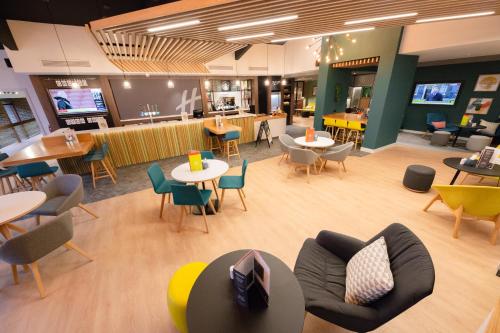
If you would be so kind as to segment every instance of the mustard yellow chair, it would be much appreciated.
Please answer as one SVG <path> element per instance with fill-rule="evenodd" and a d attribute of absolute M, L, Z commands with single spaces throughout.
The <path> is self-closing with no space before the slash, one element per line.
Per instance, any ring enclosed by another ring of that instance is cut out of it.
<path fill-rule="evenodd" d="M 186 317 L 186 311 L 189 295 L 192 288 L 198 277 L 207 266 L 207 264 L 202 262 L 194 262 L 183 266 L 175 272 L 168 286 L 167 299 L 168 308 L 174 325 L 180 333 L 188 333 Z"/>
<path fill-rule="evenodd" d="M 324 118 L 324 122 L 325 130 L 331 133 L 332 137 L 334 135 L 335 121 L 335 119 L 329 118 Z"/>
<path fill-rule="evenodd" d="M 363 135 L 365 128 L 363 127 L 361 122 L 357 121 L 349 121 L 347 127 L 349 131 L 347 137 L 346 141 L 353 141 L 354 143 L 354 149 L 356 149 L 357 143 L 361 144 Z"/>
<path fill-rule="evenodd" d="M 453 233 L 453 238 L 458 238 L 459 228 L 464 214 L 479 218 L 480 219 L 493 221 L 495 226 L 490 236 L 490 240 L 491 244 L 495 245 L 500 227 L 500 187 L 481 186 L 461 185 L 434 185 L 433 187 L 438 193 L 422 210 L 427 211 L 434 202 L 438 200 L 446 204 L 453 212 L 456 218 Z"/>
<path fill-rule="evenodd" d="M 341 132 L 342 137 L 341 141 L 343 144 L 345 140 L 347 135 L 348 125 L 348 121 L 346 120 L 340 119 L 336 119 L 335 122 L 336 130 L 334 138 L 335 141 L 337 141 L 337 138 Z"/>

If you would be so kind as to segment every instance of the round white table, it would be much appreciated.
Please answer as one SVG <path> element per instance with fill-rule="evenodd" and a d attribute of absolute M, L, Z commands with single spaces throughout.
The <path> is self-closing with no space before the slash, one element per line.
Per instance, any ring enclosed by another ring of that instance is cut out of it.
<path fill-rule="evenodd" d="M 46 201 L 46 193 L 39 191 L 26 191 L 24 192 L 13 193 L 0 196 L 0 232 L 5 238 L 10 239 L 11 237 L 10 229 L 20 232 L 24 232 L 24 229 L 13 225 L 10 222 L 14 221 L 27 214 L 39 207 Z"/>
<path fill-rule="evenodd" d="M 197 171 L 191 171 L 190 166 L 188 162 L 180 165 L 173 169 L 171 173 L 172 178 L 177 181 L 185 183 L 194 183 L 196 184 L 201 183 L 205 189 L 204 181 L 211 181 L 217 200 L 214 205 L 217 209 L 219 197 L 215 180 L 216 179 L 223 175 L 228 171 L 229 167 L 228 163 L 220 160 L 210 159 L 205 161 L 208 163 L 208 168 L 203 170 Z M 211 211 L 207 210 L 207 214 Z"/>
<path fill-rule="evenodd" d="M 294 139 L 294 142 L 298 145 L 303 147 L 312 148 L 327 148 L 333 146 L 335 142 L 334 140 L 329 138 L 323 137 L 318 137 L 316 141 L 308 142 L 306 142 L 306 138 L 304 135 L 303 137 L 299 137 Z"/>

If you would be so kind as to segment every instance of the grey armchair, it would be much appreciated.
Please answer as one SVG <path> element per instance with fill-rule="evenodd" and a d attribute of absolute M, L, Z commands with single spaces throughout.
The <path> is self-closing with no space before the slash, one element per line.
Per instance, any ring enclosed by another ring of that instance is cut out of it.
<path fill-rule="evenodd" d="M 288 176 L 294 171 L 295 171 L 299 168 L 305 168 L 307 175 L 307 181 L 309 184 L 309 179 L 310 169 L 311 165 L 314 166 L 315 171 L 317 174 L 316 162 L 319 157 L 317 153 L 312 150 L 305 149 L 299 148 L 295 148 L 291 147 L 290 150 L 290 161 L 293 165 L 292 166 L 290 172 Z"/>
<path fill-rule="evenodd" d="M 315 135 L 316 134 L 319 136 L 317 137 L 321 137 L 330 138 L 331 140 L 331 136 L 330 132 L 326 131 L 315 131 Z"/>
<path fill-rule="evenodd" d="M 330 148 L 325 152 L 321 155 L 323 162 L 320 168 L 320 172 L 325 168 L 328 161 L 335 161 L 342 165 L 344 172 L 346 172 L 346 168 L 344 162 L 349 155 L 353 148 L 355 142 L 349 142 L 344 144 Z"/>
<path fill-rule="evenodd" d="M 361 332 L 372 331 L 395 317 L 432 293 L 435 279 L 434 267 L 430 255 L 421 241 L 407 227 L 396 223 L 389 226 L 366 243 L 348 236 L 328 231 L 321 231 L 315 239 L 306 239 L 296 261 L 294 272 L 302 288 L 305 299 L 306 311 L 325 320 L 352 331 Z M 394 288 L 387 294 L 381 298 L 367 305 L 359 305 L 344 303 L 345 293 L 346 266 L 351 257 L 364 247 L 382 236 L 385 238 L 394 280 Z"/>
<path fill-rule="evenodd" d="M 282 153 L 282 155 L 279 161 L 279 165 L 283 159 L 284 158 L 288 159 L 290 148 L 297 148 L 298 146 L 296 145 L 294 140 L 290 135 L 286 134 L 282 134 L 278 137 L 280 145 L 280 146 Z"/>
<path fill-rule="evenodd" d="M 46 193 L 47 198 L 44 204 L 34 211 L 32 212 L 36 217 L 38 225 L 40 222 L 40 216 L 57 216 L 74 207 L 78 207 L 85 211 L 97 219 L 99 217 L 87 207 L 81 203 L 84 197 L 83 185 L 82 178 L 78 175 L 68 174 L 66 175 L 62 175 L 55 178 L 42 188 L 42 191 Z"/>
<path fill-rule="evenodd" d="M 71 214 L 66 212 L 43 225 L 35 229 L 8 240 L 0 247 L 0 258 L 13 266 L 14 283 L 19 284 L 17 273 L 16 265 L 28 265 L 32 272 L 40 294 L 40 297 L 44 298 L 46 294 L 44 286 L 39 273 L 38 264 L 38 260 L 61 246 L 65 246 L 67 248 L 75 251 L 92 261 L 92 257 L 71 242 L 73 235 L 73 228 Z"/>

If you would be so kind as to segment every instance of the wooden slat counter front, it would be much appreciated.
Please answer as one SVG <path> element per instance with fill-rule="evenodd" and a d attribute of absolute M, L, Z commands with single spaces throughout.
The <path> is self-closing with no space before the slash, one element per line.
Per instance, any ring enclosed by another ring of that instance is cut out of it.
<path fill-rule="evenodd" d="M 368 120 L 367 118 L 363 117 L 361 117 L 357 114 L 352 113 L 338 112 L 339 113 L 334 113 L 325 115 L 324 114 L 323 119 L 338 119 L 343 120 L 360 122 L 365 125 L 367 124 Z"/>
<path fill-rule="evenodd" d="M 109 144 L 109 160 L 115 168 L 154 161 L 186 154 L 190 149 L 201 150 L 207 149 L 207 141 L 204 135 L 204 119 L 191 119 L 186 122 L 178 121 L 120 127 L 99 130 L 83 131 L 91 134 L 96 146 L 100 146 L 104 141 Z M 249 114 L 228 116 L 224 119 L 230 124 L 240 127 L 241 131 L 239 143 L 247 143 L 253 141 L 254 133 L 254 121 L 255 115 Z M 81 174 L 90 172 L 90 165 L 79 157 L 57 160 L 64 173 L 77 173 Z"/>

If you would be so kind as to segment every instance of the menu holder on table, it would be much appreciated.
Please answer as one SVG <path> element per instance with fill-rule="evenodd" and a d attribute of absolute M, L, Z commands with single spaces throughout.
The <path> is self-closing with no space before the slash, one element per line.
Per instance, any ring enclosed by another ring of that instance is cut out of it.
<path fill-rule="evenodd" d="M 270 269 L 258 251 L 254 250 L 249 250 L 233 267 L 233 283 L 235 291 L 235 298 L 238 305 L 249 308 L 260 307 L 267 307 L 269 303 L 270 287 Z"/>
<path fill-rule="evenodd" d="M 188 153 L 188 158 L 191 172 L 192 171 L 199 171 L 203 170 L 203 165 L 201 155 L 202 154 L 198 151 L 191 151 L 189 152 Z"/>
<path fill-rule="evenodd" d="M 315 132 L 314 128 L 307 128 L 306 130 L 305 141 L 307 142 L 311 142 L 315 141 Z"/>
<path fill-rule="evenodd" d="M 492 147 L 487 147 L 483 149 L 476 165 L 477 168 L 490 168 L 494 167 L 492 162 L 495 157 L 495 153 L 496 149 Z"/>

